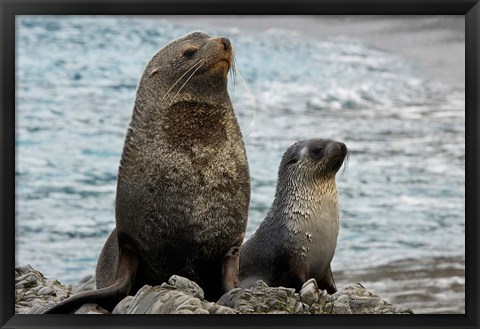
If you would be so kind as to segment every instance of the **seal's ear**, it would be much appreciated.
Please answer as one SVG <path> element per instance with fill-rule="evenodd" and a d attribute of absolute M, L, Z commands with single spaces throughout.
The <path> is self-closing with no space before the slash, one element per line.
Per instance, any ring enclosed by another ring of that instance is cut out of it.
<path fill-rule="evenodd" d="M 154 69 L 150 72 L 148 76 L 149 78 L 157 74 L 159 69 L 160 68 L 156 68 Z"/>

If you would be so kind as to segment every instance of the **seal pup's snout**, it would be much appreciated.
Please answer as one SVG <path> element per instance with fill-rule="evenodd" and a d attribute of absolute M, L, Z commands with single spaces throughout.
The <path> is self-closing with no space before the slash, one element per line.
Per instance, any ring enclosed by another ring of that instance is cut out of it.
<path fill-rule="evenodd" d="M 329 141 L 327 145 L 326 144 L 327 149 L 327 153 L 330 154 L 335 155 L 342 158 L 346 156 L 347 152 L 347 147 L 344 143 L 336 141 Z"/>
<path fill-rule="evenodd" d="M 333 168 L 335 172 L 339 170 L 343 163 L 347 155 L 347 147 L 344 143 L 340 142 L 332 142 L 332 160 Z"/>
<path fill-rule="evenodd" d="M 325 139 L 312 139 L 307 145 L 308 154 L 310 159 L 315 163 L 321 164 L 320 165 L 319 169 L 322 173 L 326 168 L 330 172 L 337 172 L 342 165 L 347 155 L 347 147 L 344 143 L 333 140 Z"/>
<path fill-rule="evenodd" d="M 341 154 L 345 157 L 347 154 L 347 147 L 344 143 L 340 142 L 338 142 L 339 146 L 340 146 Z"/>

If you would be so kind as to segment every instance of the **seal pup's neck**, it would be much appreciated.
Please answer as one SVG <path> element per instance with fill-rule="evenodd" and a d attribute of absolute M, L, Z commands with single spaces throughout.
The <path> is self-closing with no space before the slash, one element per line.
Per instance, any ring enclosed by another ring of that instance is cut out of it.
<path fill-rule="evenodd" d="M 338 209 L 338 203 L 339 197 L 336 185 L 335 177 L 326 177 L 322 179 L 317 179 L 306 185 L 298 181 L 283 184 L 279 184 L 272 207 L 274 209 L 280 210 L 286 215 L 280 219 L 284 221 L 286 226 L 290 228 L 289 224 L 301 221 L 309 221 L 318 219 L 317 214 L 321 213 L 322 209 L 327 206 L 334 206 Z M 274 216 L 270 220 L 276 220 Z M 270 212 L 273 213 L 272 209 Z"/>

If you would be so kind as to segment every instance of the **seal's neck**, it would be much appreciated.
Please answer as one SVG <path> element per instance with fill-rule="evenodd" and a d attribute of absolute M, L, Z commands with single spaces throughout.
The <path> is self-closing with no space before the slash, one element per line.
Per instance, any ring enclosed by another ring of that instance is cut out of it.
<path fill-rule="evenodd" d="M 198 150 L 210 150 L 214 151 L 224 144 L 230 134 L 240 134 L 234 112 L 228 94 L 221 101 L 213 97 L 204 98 L 200 102 L 198 98 L 192 98 L 183 93 L 181 100 L 177 101 L 168 107 L 164 104 L 143 98 L 137 99 L 131 121 L 125 141 L 121 164 L 121 171 L 131 167 L 139 166 L 139 160 L 149 166 L 160 163 L 163 158 L 150 156 L 160 149 L 167 151 L 179 151 L 193 158 L 198 156 L 198 152 L 205 156 L 204 152 Z M 193 153 L 194 149 L 198 151 Z"/>

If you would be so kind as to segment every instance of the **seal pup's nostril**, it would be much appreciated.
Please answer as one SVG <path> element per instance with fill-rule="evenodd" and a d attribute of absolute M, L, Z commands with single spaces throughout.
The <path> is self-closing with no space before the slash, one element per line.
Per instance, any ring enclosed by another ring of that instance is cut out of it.
<path fill-rule="evenodd" d="M 228 50 L 230 48 L 231 44 L 229 39 L 224 37 L 221 38 L 221 43 L 223 44 L 224 48 L 224 50 Z"/>

